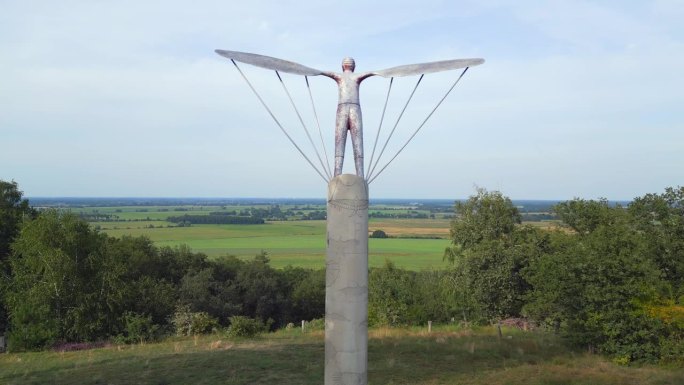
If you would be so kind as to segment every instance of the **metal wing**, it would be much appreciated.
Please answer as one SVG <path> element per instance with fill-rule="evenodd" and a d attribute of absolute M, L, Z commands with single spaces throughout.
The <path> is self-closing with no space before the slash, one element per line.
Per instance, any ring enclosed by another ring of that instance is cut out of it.
<path fill-rule="evenodd" d="M 280 59 L 267 56 L 243 52 L 222 50 L 216 49 L 216 53 L 229 59 L 253 65 L 259 67 L 298 75 L 311 76 L 321 75 L 323 71 L 304 66 L 300 64 Z"/>
<path fill-rule="evenodd" d="M 397 77 L 414 75 L 430 73 L 456 69 L 475 66 L 484 63 L 484 59 L 478 58 L 473 58 L 471 59 L 461 59 L 449 60 L 425 63 L 413 64 L 399 66 L 377 71 L 372 71 L 373 75 L 378 75 L 384 77 Z"/>

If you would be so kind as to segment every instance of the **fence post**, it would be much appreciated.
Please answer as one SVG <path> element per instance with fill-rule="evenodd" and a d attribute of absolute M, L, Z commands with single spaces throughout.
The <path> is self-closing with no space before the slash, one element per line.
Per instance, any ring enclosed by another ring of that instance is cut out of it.
<path fill-rule="evenodd" d="M 431 333 L 432 325 L 432 321 L 428 321 L 428 333 Z"/>
<path fill-rule="evenodd" d="M 305 320 L 302 320 L 301 323 L 301 329 L 303 333 L 305 330 Z"/>

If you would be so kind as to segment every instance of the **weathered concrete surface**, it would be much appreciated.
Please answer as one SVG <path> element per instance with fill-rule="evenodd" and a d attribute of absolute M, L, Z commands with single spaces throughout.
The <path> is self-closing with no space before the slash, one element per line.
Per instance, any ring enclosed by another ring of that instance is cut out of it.
<path fill-rule="evenodd" d="M 332 179 L 328 187 L 327 222 L 326 294 L 325 351 L 325 385 L 348 385 L 367 384 L 367 345 L 368 337 L 367 328 L 368 306 L 368 186 L 363 178 L 349 174 L 342 174 Z"/>

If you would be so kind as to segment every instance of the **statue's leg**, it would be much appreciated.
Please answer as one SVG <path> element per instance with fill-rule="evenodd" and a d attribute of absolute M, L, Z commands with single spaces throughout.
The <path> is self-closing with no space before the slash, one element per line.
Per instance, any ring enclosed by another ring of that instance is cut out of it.
<path fill-rule="evenodd" d="M 335 162 L 334 177 L 342 174 L 343 163 L 345 152 L 345 146 L 348 127 L 349 113 L 348 105 L 344 104 L 340 104 L 337 109 L 335 133 Z"/>
<path fill-rule="evenodd" d="M 349 118 L 349 128 L 351 132 L 351 137 L 353 148 L 356 171 L 356 175 L 364 179 L 364 165 L 363 142 L 362 119 L 361 109 L 359 105 L 350 105 Z"/>

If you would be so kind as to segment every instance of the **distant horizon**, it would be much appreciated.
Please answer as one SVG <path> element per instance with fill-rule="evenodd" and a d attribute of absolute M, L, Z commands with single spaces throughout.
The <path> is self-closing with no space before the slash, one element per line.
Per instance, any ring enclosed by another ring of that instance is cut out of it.
<path fill-rule="evenodd" d="M 205 197 L 198 196 L 194 197 L 170 196 L 165 197 L 161 196 L 78 196 L 23 196 L 29 200 L 58 200 L 62 199 L 67 200 L 158 200 L 162 201 L 167 200 L 190 201 L 195 200 L 199 201 L 220 200 L 226 201 L 231 200 L 241 201 L 256 200 L 277 200 L 325 201 L 324 197 L 269 197 L 265 196 L 241 197 L 219 197 L 221 196 Z M 370 202 L 377 201 L 459 201 L 463 201 L 468 199 L 468 197 L 460 198 L 403 198 L 380 197 L 376 198 L 370 198 Z M 517 198 L 507 197 L 514 202 L 560 202 L 570 200 L 575 198 L 563 199 L 546 199 L 524 198 Z M 618 203 L 625 202 L 630 202 L 634 199 L 611 199 L 605 198 L 610 202 L 614 202 Z M 576 197 L 582 199 L 600 199 L 598 198 L 588 198 Z"/>

